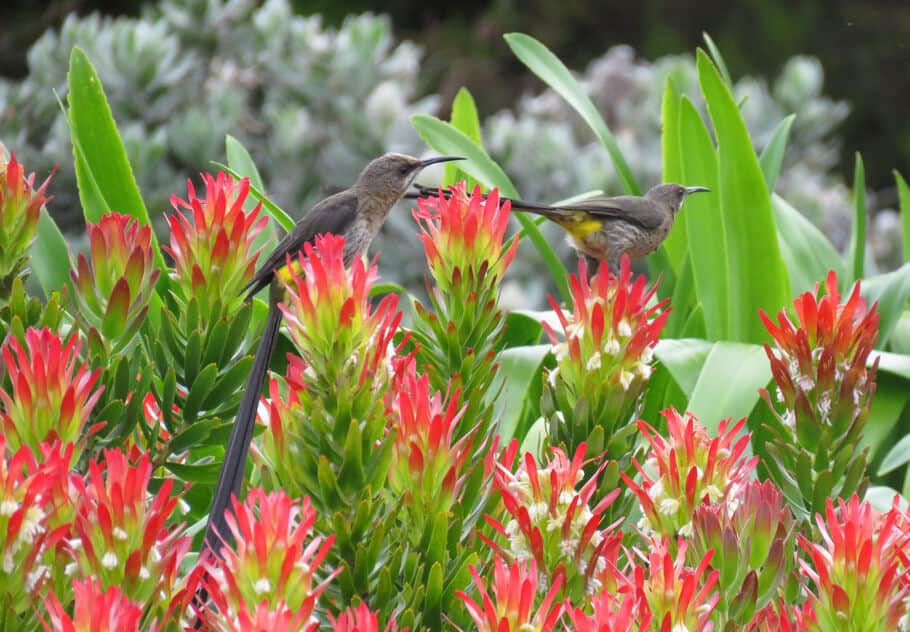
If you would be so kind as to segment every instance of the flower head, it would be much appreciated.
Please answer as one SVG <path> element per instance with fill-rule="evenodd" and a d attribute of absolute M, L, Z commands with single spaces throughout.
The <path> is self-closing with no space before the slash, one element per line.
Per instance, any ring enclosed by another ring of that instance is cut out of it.
<path fill-rule="evenodd" d="M 664 536 L 691 535 L 691 522 L 695 508 L 699 505 L 725 502 L 746 483 L 757 462 L 757 457 L 745 459 L 743 455 L 751 435 L 736 436 L 745 424 L 745 417 L 733 426 L 728 426 L 729 420 L 720 421 L 717 436 L 712 438 L 690 412 L 683 418 L 674 407 L 662 412 L 667 422 L 667 440 L 643 419 L 638 425 L 651 447 L 646 465 L 653 465 L 655 479 L 636 461 L 634 462 L 644 480 L 640 486 L 623 473 L 622 478 L 638 498 L 644 513 L 642 527 Z"/>
<path fill-rule="evenodd" d="M 15 154 L 11 154 L 7 163 L 2 146 L 0 144 L 0 280 L 17 272 L 24 263 L 23 258 L 35 234 L 41 210 L 50 198 L 46 193 L 52 174 L 36 189 L 34 172 L 26 178 L 24 168 L 17 160 Z"/>
<path fill-rule="evenodd" d="M 80 441 L 86 433 L 84 427 L 103 389 L 92 390 L 101 370 L 89 371 L 87 364 L 79 364 L 80 340 L 73 335 L 65 345 L 58 335 L 48 328 L 40 329 L 29 328 L 25 334 L 25 349 L 15 336 L 10 336 L 0 350 L 12 387 L 10 394 L 0 388 L 0 402 L 4 406 L 0 416 L 5 434 L 11 448 L 27 445 L 36 451 L 40 442 L 52 442 L 57 439 L 64 443 Z"/>
<path fill-rule="evenodd" d="M 485 518 L 505 544 L 485 535 L 479 535 L 500 556 L 507 560 L 534 560 L 537 569 L 552 584 L 561 583 L 570 597 L 579 604 L 605 587 L 615 587 L 616 566 L 623 537 L 614 531 L 616 524 L 601 529 L 605 511 L 620 493 L 618 489 L 606 495 L 595 506 L 591 504 L 598 482 L 598 476 L 607 463 L 603 459 L 597 470 L 586 481 L 583 467 L 595 459 L 585 461 L 586 444 L 581 444 L 571 460 L 560 448 L 553 448 L 550 460 L 540 469 L 530 453 L 526 453 L 520 467 L 513 474 L 510 460 L 514 452 L 506 450 L 506 461 L 501 462 L 494 473 L 494 484 L 500 495 L 508 515 L 506 525 L 488 514 Z"/>
<path fill-rule="evenodd" d="M 472 447 L 473 433 L 466 433 L 459 440 L 454 438 L 455 428 L 461 421 L 464 408 L 459 406 L 458 392 L 444 400 L 439 392 L 432 394 L 428 376 L 422 374 L 418 379 L 413 370 L 399 379 L 394 395 L 392 420 L 396 430 L 391 468 L 389 475 L 391 488 L 419 509 L 419 513 L 447 512 L 457 500 L 463 484 L 466 470 L 465 463 Z"/>
<path fill-rule="evenodd" d="M 631 590 L 625 590 L 620 593 L 614 593 L 608 590 L 603 590 L 592 599 L 592 610 L 589 614 L 585 609 L 574 606 L 568 599 L 564 606 L 572 625 L 566 628 L 575 632 L 644 632 L 649 627 L 651 616 L 642 593 Z"/>
<path fill-rule="evenodd" d="M 222 547 L 219 557 L 210 556 L 201 561 L 206 572 L 205 587 L 211 597 L 211 606 L 199 614 L 204 622 L 216 629 L 267 629 L 261 627 L 232 627 L 232 621 L 245 619 L 262 621 L 273 618 L 284 622 L 293 621 L 307 629 L 317 601 L 328 583 L 341 569 L 328 573 L 320 573 L 320 568 L 334 540 L 334 536 L 312 536 L 316 513 L 308 498 L 293 500 L 282 491 L 267 494 L 261 488 L 253 488 L 244 503 L 234 500 L 234 512 L 225 516 L 235 545 Z"/>
<path fill-rule="evenodd" d="M 862 502 L 854 494 L 846 501 L 837 499 L 837 511 L 831 499 L 827 499 L 824 517 L 818 513 L 816 521 L 822 542 L 812 542 L 801 534 L 798 540 L 810 559 L 799 561 L 803 575 L 812 582 L 814 589 L 810 593 L 808 602 L 812 609 L 816 623 L 810 630 L 856 629 L 895 630 L 901 617 L 906 611 L 905 603 L 910 586 L 906 580 L 906 555 L 908 535 L 903 527 L 905 518 L 896 507 L 881 515 L 867 502 Z"/>
<path fill-rule="evenodd" d="M 507 565 L 498 555 L 494 560 L 492 595 L 488 592 L 486 583 L 472 564 L 469 568 L 480 596 L 480 604 L 462 590 L 455 591 L 465 604 L 478 632 L 548 632 L 554 629 L 562 614 L 562 604 L 556 602 L 556 596 L 561 587 L 561 578 L 552 584 L 548 590 L 540 585 L 535 560 L 517 561 Z"/>
<path fill-rule="evenodd" d="M 254 274 L 259 251 L 254 251 L 254 240 L 269 222 L 266 216 L 259 217 L 261 202 L 250 212 L 245 212 L 244 207 L 249 191 L 249 178 L 244 178 L 237 182 L 221 171 L 215 176 L 202 174 L 206 191 L 204 199 L 199 198 L 191 181 L 187 181 L 188 199 L 184 201 L 176 196 L 171 196 L 171 203 L 177 213 L 167 217 L 171 232 L 170 247 L 163 247 L 174 259 L 176 270 L 176 280 L 185 301 L 195 297 L 199 302 L 201 315 L 215 319 L 219 314 L 212 313 L 217 303 L 227 312 L 235 311 L 243 301 L 241 290 Z"/>
<path fill-rule="evenodd" d="M 792 498 L 803 503 L 795 508 L 808 516 L 824 509 L 816 504 L 830 496 L 845 498 L 855 491 L 862 493 L 865 483 L 866 452 L 859 450 L 859 443 L 874 393 L 878 359 L 867 369 L 868 358 L 877 339 L 879 315 L 874 305 L 868 309 L 857 282 L 846 303 L 841 303 L 836 276 L 832 270 L 826 280 L 827 295 L 817 299 L 818 287 L 794 300 L 796 324 L 781 310 L 777 325 L 761 311 L 760 316 L 775 342 L 775 349 L 765 345 L 776 387 L 775 402 L 764 388 L 761 395 L 773 414 L 768 426 L 773 438 L 768 450 L 772 457 L 765 463 L 773 480 Z M 800 472 L 801 480 L 796 485 L 789 472 Z M 811 463 L 811 468 L 802 468 L 801 463 Z"/>
<path fill-rule="evenodd" d="M 357 607 L 350 607 L 335 618 L 329 613 L 329 617 L 332 627 L 332 632 L 397 632 L 397 624 L 393 618 L 388 621 L 385 627 L 380 627 L 378 614 L 370 610 L 364 602 Z M 404 628 L 401 632 L 408 632 L 408 628 Z"/>
<path fill-rule="evenodd" d="M 44 629 L 48 632 L 121 632 L 134 632 L 139 629 L 142 616 L 142 607 L 131 599 L 117 586 L 111 586 L 104 588 L 101 581 L 89 578 L 83 581 L 73 580 L 72 584 L 75 597 L 73 608 L 75 614 L 71 617 L 56 596 L 52 594 L 45 600 L 51 625 L 44 621 Z M 158 627 L 154 625 L 140 628 L 154 632 Z"/>
<path fill-rule="evenodd" d="M 112 344 L 106 352 L 121 352 L 128 348 L 145 317 L 152 292 L 161 270 L 155 267 L 151 245 L 151 226 L 142 226 L 128 215 L 111 213 L 103 216 L 97 224 L 89 223 L 87 227 L 91 250 L 91 262 L 80 252 L 76 268 L 70 272 L 73 283 L 73 298 L 77 308 L 77 318 L 91 341 L 96 344 Z"/>
<path fill-rule="evenodd" d="M 438 197 L 418 198 L 418 207 L 413 214 L 421 228 L 420 237 L 424 245 L 429 266 L 438 285 L 444 291 L 450 291 L 463 277 L 484 278 L 488 275 L 494 279 L 501 280 L 505 271 L 514 259 L 519 241 L 515 239 L 504 248 L 503 241 L 510 215 L 510 201 L 500 204 L 498 190 L 494 189 L 484 196 L 478 184 L 469 197 L 464 181 L 450 187 L 449 196 L 440 191 Z"/>
<path fill-rule="evenodd" d="M 166 600 L 176 589 L 179 566 L 191 543 L 191 538 L 182 535 L 183 525 L 168 526 L 178 499 L 171 496 L 174 480 L 166 479 L 154 494 L 149 489 L 153 468 L 148 455 L 131 449 L 130 455 L 120 450 L 109 449 L 103 451 L 101 460 L 89 462 L 89 475 L 78 491 L 79 501 L 71 539 L 66 546 L 74 564 L 73 574 L 78 577 L 96 577 L 106 586 L 119 586 L 132 599 L 153 609 L 164 609 Z"/>

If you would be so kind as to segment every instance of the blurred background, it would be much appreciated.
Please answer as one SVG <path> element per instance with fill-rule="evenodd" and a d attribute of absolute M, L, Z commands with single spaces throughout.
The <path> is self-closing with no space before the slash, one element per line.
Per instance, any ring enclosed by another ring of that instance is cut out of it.
<path fill-rule="evenodd" d="M 330 189 L 349 185 L 365 162 L 384 151 L 429 153 L 409 123 L 409 115 L 422 112 L 447 118 L 452 98 L 462 85 L 470 89 L 480 112 L 484 145 L 515 183 L 524 198 L 549 202 L 597 188 L 611 195 L 621 191 L 607 155 L 578 117 L 513 57 L 501 34 L 519 30 L 542 40 L 577 74 L 610 126 L 644 189 L 660 180 L 660 101 L 665 79 L 673 73 L 699 106 L 693 55 L 707 31 L 724 55 L 758 151 L 784 116 L 797 114 L 777 191 L 846 250 L 852 218 L 852 183 L 855 152 L 861 152 L 866 168 L 870 272 L 892 270 L 902 262 L 893 169 L 910 176 L 910 126 L 906 95 L 910 94 L 910 3 L 904 1 L 754 0 L 690 3 L 648 0 L 636 3 L 587 0 L 466 0 L 457 4 L 390 0 L 378 7 L 362 0 L 52 0 L 45 2 L 6 0 L 0 3 L 0 140 L 41 177 L 58 164 L 50 209 L 75 249 L 80 247 L 83 231 L 67 127 L 53 92 L 64 97 L 69 51 L 74 44 L 84 48 L 99 72 L 149 210 L 161 223 L 171 193 L 185 197 L 187 179 L 224 161 L 224 134 L 236 135 L 253 154 L 271 197 L 296 218 Z M 383 278 L 420 289 L 425 265 L 407 204 L 402 204 L 376 243 Z M 531 245 L 523 244 L 504 296 L 507 305 L 541 308 L 550 289 Z M 558 228 L 548 227 L 545 232 L 570 264 L 574 259 Z M 427 173 L 420 181 L 432 184 L 442 171 Z"/>

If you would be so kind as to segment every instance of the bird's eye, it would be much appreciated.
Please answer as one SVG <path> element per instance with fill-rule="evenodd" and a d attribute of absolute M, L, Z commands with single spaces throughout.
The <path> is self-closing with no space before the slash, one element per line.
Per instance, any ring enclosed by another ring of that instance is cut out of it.
<path fill-rule="evenodd" d="M 399 171 L 400 175 L 404 176 L 408 174 L 410 170 L 410 166 L 404 165 L 399 168 Z"/>

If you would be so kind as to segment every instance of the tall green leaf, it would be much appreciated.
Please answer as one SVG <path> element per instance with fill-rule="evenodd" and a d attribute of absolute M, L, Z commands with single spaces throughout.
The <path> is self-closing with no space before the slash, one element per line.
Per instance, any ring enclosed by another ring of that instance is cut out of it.
<path fill-rule="evenodd" d="M 870 305 L 878 300 L 878 310 L 880 314 L 879 329 L 879 337 L 876 344 L 877 349 L 884 348 L 906 307 L 910 294 L 910 262 L 889 273 L 867 278 L 861 281 L 861 293 Z"/>
<path fill-rule="evenodd" d="M 129 215 L 137 219 L 140 224 L 150 225 L 149 217 L 104 92 L 100 79 L 86 54 L 76 46 L 71 51 L 68 77 L 69 97 L 69 118 L 76 161 L 77 184 L 87 221 L 97 222 L 103 213 L 109 210 Z M 165 263 L 153 230 L 152 244 L 156 265 L 165 270 Z M 167 274 L 160 274 L 159 285 L 167 286 Z"/>
<path fill-rule="evenodd" d="M 664 87 L 661 116 L 662 126 L 661 142 L 662 148 L 662 182 L 683 182 L 683 157 L 680 145 L 680 94 L 671 77 L 668 76 Z M 681 271 L 683 262 L 688 246 L 686 222 L 678 222 L 662 244 L 670 264 L 678 275 Z"/>
<path fill-rule="evenodd" d="M 851 264 L 852 280 L 862 279 L 864 275 L 866 228 L 865 177 L 863 163 L 860 153 L 858 151 L 855 156 L 854 185 L 854 221 L 849 252 L 849 257 Z"/>
<path fill-rule="evenodd" d="M 711 192 L 694 195 L 688 199 L 680 212 L 687 227 L 689 255 L 692 265 L 697 300 L 702 305 L 707 336 L 711 340 L 725 339 L 729 336 L 731 312 L 729 301 L 730 294 L 727 264 L 728 256 L 727 239 L 719 189 L 717 156 L 708 131 L 699 113 L 689 99 L 683 97 L 680 105 L 679 146 L 683 177 L 685 184 L 707 186 Z"/>
<path fill-rule="evenodd" d="M 475 102 L 471 94 L 466 87 L 461 87 L 454 98 L 452 108 L 451 125 L 462 132 L 478 146 L 483 146 L 479 118 Z M 468 188 L 472 188 L 476 184 L 476 180 L 462 171 L 456 162 L 445 163 L 445 170 L 444 183 L 451 184 L 464 179 Z"/>
<path fill-rule="evenodd" d="M 511 181 L 499 165 L 492 160 L 483 148 L 474 143 L 468 136 L 448 123 L 431 116 L 419 114 L 412 116 L 411 121 L 421 138 L 431 147 L 443 154 L 464 156 L 467 160 L 461 162 L 461 169 L 487 187 L 496 187 L 505 196 L 515 198 L 520 196 Z M 527 235 L 540 254 L 564 300 L 571 301 L 564 266 L 531 217 L 519 212 L 514 214 L 523 227 Z"/>
<path fill-rule="evenodd" d="M 788 268 L 793 295 L 797 295 L 803 292 L 812 290 L 815 284 L 823 282 L 829 270 L 834 270 L 839 278 L 845 278 L 847 269 L 845 261 L 825 235 L 803 215 L 782 198 L 774 193 L 772 200 L 775 219 L 778 229 L 779 244 L 783 258 Z"/>
<path fill-rule="evenodd" d="M 713 40 L 706 31 L 702 33 L 705 42 L 712 59 L 719 70 L 721 76 L 728 87 L 732 88 L 733 85 L 730 73 L 729 73 L 724 60 L 718 48 Z"/>
<path fill-rule="evenodd" d="M 910 262 L 910 188 L 904 178 L 896 170 L 893 172 L 897 184 L 902 230 L 902 238 L 903 256 L 905 262 Z"/>
<path fill-rule="evenodd" d="M 761 342 L 769 337 L 756 314 L 760 307 L 771 313 L 787 302 L 790 296 L 788 273 L 780 253 L 770 198 L 761 169 L 746 127 L 730 90 L 704 51 L 697 52 L 697 67 L 699 79 L 718 142 L 718 156 L 719 192 L 726 230 L 731 317 L 730 339 L 742 342 Z"/>
<path fill-rule="evenodd" d="M 68 254 L 67 244 L 59 228 L 45 208 L 40 214 L 35 240 L 30 247 L 29 254 L 29 263 L 38 280 L 44 294 L 48 297 L 54 291 L 62 290 L 64 286 L 70 284 L 70 260 Z"/>
<path fill-rule="evenodd" d="M 225 147 L 227 162 L 237 175 L 231 174 L 236 178 L 248 177 L 252 189 L 264 191 L 263 182 L 259 172 L 251 156 L 241 142 L 228 133 L 225 138 Z M 264 252 L 270 252 L 277 244 L 278 238 L 273 224 L 269 222 L 266 227 L 256 238 L 254 242 L 254 249 L 264 248 Z M 251 211 L 256 205 L 261 200 L 254 195 L 249 195 L 244 205 L 245 211 Z"/>
<path fill-rule="evenodd" d="M 776 186 L 776 182 L 780 172 L 791 127 L 796 115 L 792 114 L 783 119 L 776 127 L 769 142 L 761 153 L 759 161 L 765 180 L 769 194 L 773 194 Z"/>
<path fill-rule="evenodd" d="M 589 126 L 607 150 L 626 193 L 630 195 L 640 195 L 642 191 L 608 127 L 592 101 L 565 65 L 545 46 L 534 38 L 522 33 L 509 33 L 503 36 L 514 53 L 528 68 L 571 105 Z"/>

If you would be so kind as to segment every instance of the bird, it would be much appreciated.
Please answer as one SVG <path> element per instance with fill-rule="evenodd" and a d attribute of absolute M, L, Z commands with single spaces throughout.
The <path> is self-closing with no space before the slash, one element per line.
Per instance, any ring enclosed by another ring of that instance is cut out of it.
<path fill-rule="evenodd" d="M 264 331 L 240 402 L 211 504 L 200 559 L 207 551 L 216 552 L 219 538 L 228 538 L 226 512 L 232 510 L 231 496 L 239 497 L 259 401 L 281 322 L 281 312 L 278 306 L 285 292 L 279 280 L 285 280 L 292 274 L 287 263 L 290 254 L 291 267 L 295 267 L 298 253 L 318 235 L 329 233 L 345 237 L 343 261 L 348 268 L 355 258 L 364 255 L 394 206 L 403 196 L 421 171 L 432 164 L 465 159 L 459 156 L 440 156 L 423 160 L 401 153 L 386 153 L 366 165 L 353 185 L 326 198 L 314 205 L 279 243 L 242 290 L 247 301 L 264 288 L 269 287 L 269 307 Z"/>
<path fill-rule="evenodd" d="M 565 205 L 554 206 L 516 199 L 500 198 L 502 202 L 509 201 L 513 210 L 541 215 L 561 226 L 567 233 L 567 240 L 580 256 L 586 259 L 590 271 L 594 272 L 600 262 L 605 262 L 614 274 L 618 276 L 620 259 L 625 254 L 631 259 L 643 257 L 658 249 L 672 229 L 676 216 L 689 195 L 711 190 L 702 186 L 685 186 L 674 183 L 663 183 L 652 187 L 642 196 L 597 197 Z M 433 194 L 430 189 L 423 187 L 405 197 L 411 198 L 422 197 Z"/>

